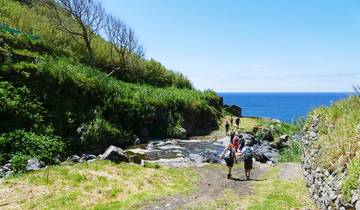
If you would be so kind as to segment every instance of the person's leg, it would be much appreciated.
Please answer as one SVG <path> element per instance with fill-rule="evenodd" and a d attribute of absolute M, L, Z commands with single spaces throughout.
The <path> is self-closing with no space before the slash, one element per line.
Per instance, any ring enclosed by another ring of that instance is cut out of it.
<path fill-rule="evenodd" d="M 228 179 L 231 178 L 232 174 L 231 176 L 232 171 L 232 167 L 229 166 L 228 169 L 228 178 L 227 176 Z"/>

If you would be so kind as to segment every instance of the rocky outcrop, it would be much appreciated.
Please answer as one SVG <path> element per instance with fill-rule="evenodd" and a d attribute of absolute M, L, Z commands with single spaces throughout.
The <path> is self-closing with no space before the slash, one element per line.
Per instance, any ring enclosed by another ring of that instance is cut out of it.
<path fill-rule="evenodd" d="M 242 110 L 239 106 L 233 105 L 229 106 L 225 106 L 225 110 L 233 115 L 237 117 L 241 117 L 242 115 Z"/>
<path fill-rule="evenodd" d="M 114 146 L 110 146 L 101 156 L 100 159 L 105 160 L 109 160 L 116 163 L 125 162 L 129 162 L 129 158 L 126 155 L 122 149 Z"/>
<path fill-rule="evenodd" d="M 316 163 L 319 156 L 319 152 L 317 147 L 316 142 L 318 138 L 318 134 L 319 116 L 310 116 L 311 125 L 303 130 L 303 134 L 302 163 L 302 167 L 306 183 L 309 189 L 310 195 L 320 209 L 356 209 L 360 209 L 360 204 L 359 193 L 353 193 L 352 201 L 348 202 L 344 201 L 341 189 L 342 183 L 345 179 L 347 172 L 345 167 L 338 167 L 335 171 L 331 172 L 318 166 Z"/>

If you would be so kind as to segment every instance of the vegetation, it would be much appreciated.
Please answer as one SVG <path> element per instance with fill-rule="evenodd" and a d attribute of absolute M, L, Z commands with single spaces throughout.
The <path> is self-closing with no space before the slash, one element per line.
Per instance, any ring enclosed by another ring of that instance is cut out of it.
<path fill-rule="evenodd" d="M 52 24 L 51 12 L 55 8 L 40 4 L 44 1 L 33 0 L 25 4 L 12 0 L 0 0 L 0 23 L 6 23 L 0 27 L 0 95 L 0 165 L 12 159 L 16 162 L 16 171 L 22 171 L 27 158 L 36 157 L 48 164 L 55 163 L 54 156 L 59 155 L 64 156 L 82 151 L 102 152 L 110 145 L 125 146 L 133 143 L 137 136 L 162 138 L 180 135 L 180 131 L 184 128 L 190 133 L 195 130 L 206 130 L 217 128 L 217 121 L 221 115 L 219 98 L 214 91 L 198 91 L 193 89 L 191 83 L 182 75 L 168 70 L 155 60 L 147 60 L 134 54 L 127 49 L 126 60 L 133 56 L 138 56 L 136 62 L 126 62 L 126 72 L 121 67 L 121 59 L 109 56 L 110 48 L 120 47 L 113 43 L 109 43 L 92 31 L 91 43 L 94 59 L 94 65 L 88 65 L 89 55 L 85 57 L 87 49 L 79 46 L 82 42 Z M 76 28 L 79 23 L 74 22 L 60 6 L 58 17 Z M 117 69 L 114 74 L 112 69 Z"/>
<path fill-rule="evenodd" d="M 301 176 L 299 178 L 292 181 L 288 180 L 279 179 L 280 167 L 276 166 L 277 167 L 271 167 L 267 172 L 262 175 L 263 181 L 255 182 L 251 185 L 254 191 L 254 194 L 244 200 L 247 204 L 250 201 L 257 201 L 250 203 L 247 209 L 251 210 L 262 209 L 289 209 L 308 208 L 312 209 L 314 206 L 311 200 L 308 196 L 307 187 L 306 189 L 305 184 Z"/>
<path fill-rule="evenodd" d="M 360 124 L 359 126 L 360 118 L 360 97 L 356 96 L 352 96 L 347 99 L 339 101 L 328 107 L 324 107 L 316 109 L 310 115 L 315 115 L 320 117 L 318 132 L 318 141 L 317 141 L 319 152 L 318 165 L 332 172 L 338 168 L 347 167 L 348 174 L 342 186 L 343 192 L 345 196 L 345 199 L 350 200 L 351 190 L 355 190 L 360 186 L 358 181 L 360 176 L 359 163 L 360 155 L 359 151 L 360 147 Z M 307 125 L 310 126 L 310 120 Z"/>
<path fill-rule="evenodd" d="M 291 141 L 287 143 L 287 147 L 286 147 L 280 151 L 280 155 L 279 162 L 300 162 L 301 160 L 300 155 L 301 157 L 301 142 L 295 141 Z"/>
<path fill-rule="evenodd" d="M 193 89 L 191 82 L 182 74 L 167 69 L 158 62 L 154 60 L 147 60 L 142 57 L 134 60 L 134 58 L 139 57 L 138 51 L 132 50 L 136 39 L 132 30 L 123 23 L 121 27 L 125 26 L 124 30 L 131 33 L 133 38 L 131 42 L 126 41 L 126 43 L 130 43 L 131 47 L 120 45 L 115 45 L 104 40 L 105 39 L 97 35 L 100 29 L 105 29 L 92 26 L 85 28 L 85 31 L 89 33 L 88 41 L 84 41 L 83 36 L 73 36 L 63 27 L 70 28 L 78 34 L 85 34 L 78 22 L 74 21 L 66 11 L 52 6 L 48 6 L 43 2 L 53 2 L 45 0 L 32 0 L 27 4 L 20 3 L 23 1 L 9 0 L 0 0 L 0 29 L 6 26 L 10 27 L 9 32 L 18 29 L 35 37 L 41 38 L 40 42 L 44 43 L 53 51 L 74 58 L 84 64 L 88 64 L 92 51 L 94 61 L 89 63 L 94 63 L 96 68 L 107 73 L 116 78 L 126 82 L 144 84 L 160 87 L 173 87 Z M 104 13 L 100 22 L 104 24 L 110 24 Z M 63 2 L 84 2 L 86 1 L 64 0 Z M 112 52 L 117 49 L 120 49 L 121 54 Z M 91 1 L 96 5 L 96 1 Z M 127 63 L 125 68 L 123 63 Z M 54 14 L 60 15 L 55 17 Z M 126 53 L 130 51 L 132 54 Z M 136 46 L 141 46 L 137 43 Z M 91 51 L 89 54 L 89 47 Z"/>
<path fill-rule="evenodd" d="M 106 161 L 94 161 L 96 162 L 71 165 L 55 166 L 48 169 L 21 175 L 6 179 L 0 186 L 0 195 L 2 202 L 9 203 L 6 207 L 17 209 L 133 209 L 147 201 L 154 200 L 161 196 L 165 196 L 173 194 L 187 194 L 193 190 L 193 183 L 197 180 L 197 176 L 192 169 L 170 169 L 162 168 L 158 169 L 150 168 L 145 168 L 137 165 L 121 164 L 116 164 Z"/>

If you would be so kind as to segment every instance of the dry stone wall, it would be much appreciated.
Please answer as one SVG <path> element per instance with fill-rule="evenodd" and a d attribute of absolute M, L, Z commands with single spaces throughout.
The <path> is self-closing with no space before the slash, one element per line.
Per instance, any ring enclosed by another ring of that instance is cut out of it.
<path fill-rule="evenodd" d="M 321 209 L 353 209 L 360 210 L 360 194 L 359 190 L 352 192 L 352 198 L 350 202 L 345 202 L 341 190 L 342 182 L 344 181 L 347 174 L 347 171 L 345 167 L 338 167 L 335 171 L 331 173 L 327 170 L 320 167 L 316 164 L 319 157 L 319 152 L 318 147 L 320 146 L 316 144 L 318 138 L 318 134 L 319 116 L 309 116 L 311 125 L 304 129 L 303 132 L 302 164 L 302 168 L 307 186 L 309 190 L 310 195 L 313 199 L 317 206 Z"/>

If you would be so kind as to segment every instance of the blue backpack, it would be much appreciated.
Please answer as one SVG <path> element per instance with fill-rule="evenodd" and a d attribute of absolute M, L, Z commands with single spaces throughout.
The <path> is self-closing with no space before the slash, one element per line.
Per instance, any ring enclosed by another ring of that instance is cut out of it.
<path fill-rule="evenodd" d="M 245 156 L 244 160 L 247 161 L 251 161 L 253 157 L 253 152 L 251 148 L 249 147 L 247 147 L 244 152 L 244 158 Z"/>

